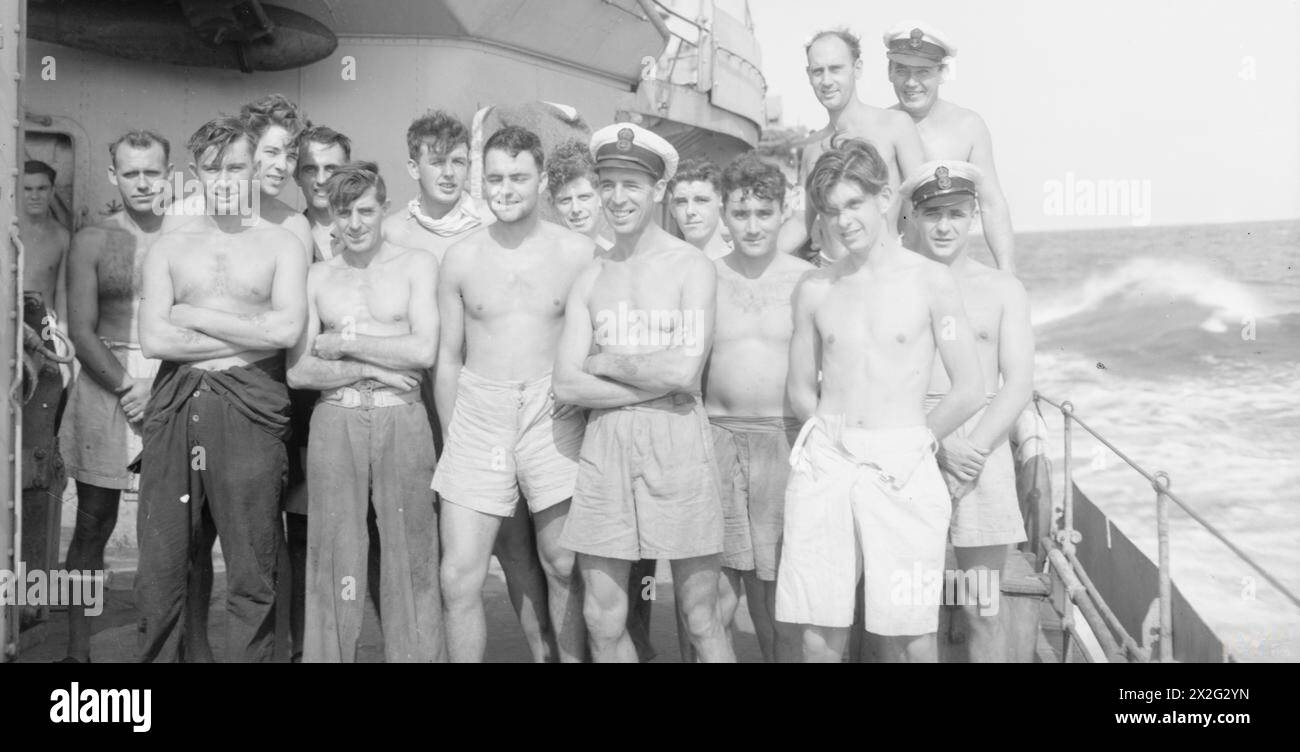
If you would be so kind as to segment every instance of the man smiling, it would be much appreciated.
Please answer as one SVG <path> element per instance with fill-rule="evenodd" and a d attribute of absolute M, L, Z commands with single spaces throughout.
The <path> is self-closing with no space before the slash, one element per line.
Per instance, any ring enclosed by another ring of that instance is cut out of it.
<path fill-rule="evenodd" d="M 576 478 L 584 420 L 579 410 L 557 405 L 551 390 L 551 373 L 564 316 L 563 303 L 576 276 L 592 260 L 594 244 L 581 235 L 541 220 L 537 205 L 546 186 L 541 142 L 535 133 L 511 125 L 494 133 L 484 145 L 484 184 L 495 223 L 472 234 L 446 251 L 438 294 L 443 329 L 434 391 L 447 445 L 432 484 L 443 500 L 441 530 L 445 547 L 441 571 L 450 656 L 456 662 L 481 662 L 487 641 L 482 592 L 494 540 L 507 518 L 527 524 L 531 513 L 537 549 L 546 578 L 550 626 L 542 624 L 543 649 L 535 654 L 537 660 L 582 661 L 585 639 L 572 552 L 559 544 Z"/>
<path fill-rule="evenodd" d="M 921 21 L 902 21 L 884 34 L 884 42 L 887 49 L 889 78 L 899 102 L 890 109 L 906 112 L 915 121 L 927 159 L 964 161 L 974 164 L 983 176 L 980 191 L 981 216 L 987 242 L 999 269 L 1014 271 L 1014 238 L 1008 205 L 997 178 L 989 129 L 981 117 L 975 112 L 940 98 L 940 87 L 948 70 L 948 61 L 956 55 L 957 49 L 943 32 Z M 906 230 L 905 246 L 921 250 L 914 231 Z"/>
<path fill-rule="evenodd" d="M 387 190 L 373 163 L 343 164 L 326 183 L 341 253 L 312 267 L 308 281 L 308 321 L 304 334 L 290 354 L 289 382 L 297 388 L 322 390 L 321 400 L 312 412 L 308 463 L 310 517 L 304 662 L 353 662 L 361 630 L 368 571 L 367 511 L 372 506 L 383 549 L 379 587 L 385 655 L 389 662 L 430 662 L 443 658 L 443 637 L 439 598 L 437 517 L 430 485 L 435 463 L 432 434 L 420 402 L 419 379 L 433 363 L 437 349 L 436 262 L 429 254 L 384 242 L 380 233 Z M 356 586 L 350 591 L 339 579 L 351 577 Z"/>
<path fill-rule="evenodd" d="M 298 140 L 310 122 L 295 103 L 280 94 L 272 94 L 242 106 L 240 115 L 256 139 L 253 157 L 256 170 L 254 177 L 260 188 L 259 212 L 262 219 L 281 226 L 293 233 L 302 243 L 309 265 L 312 261 L 314 242 L 307 219 L 278 197 L 293 178 L 298 158 Z"/>
<path fill-rule="evenodd" d="M 627 579 L 632 563 L 645 558 L 670 559 L 677 599 L 684 614 L 692 645 L 704 662 L 734 662 L 734 653 L 718 615 L 717 590 L 723 534 L 721 501 L 700 391 L 701 373 L 711 344 L 717 277 L 712 263 L 694 247 L 673 237 L 654 223 L 654 214 L 677 167 L 677 151 L 661 137 L 632 123 L 618 123 L 598 131 L 592 139 L 604 212 L 616 236 L 614 247 L 586 268 L 569 293 L 555 373 L 555 400 L 593 409 L 582 442 L 582 463 L 561 545 L 577 552 L 585 598 L 583 610 L 596 662 L 635 662 L 638 656 L 626 630 L 628 607 Z M 631 325 L 611 333 L 604 323 L 621 317 Z"/>
<path fill-rule="evenodd" d="M 868 105 L 858 98 L 856 88 L 862 74 L 861 44 L 859 37 L 844 29 L 818 32 L 805 47 L 808 80 L 819 102 L 827 110 L 828 124 L 810 137 L 810 142 L 803 152 L 800 174 L 806 179 L 820 154 L 849 138 L 861 139 L 871 144 L 883 159 L 888 171 L 888 183 L 893 190 L 920 166 L 923 159 L 923 148 L 916 127 L 905 114 Z M 811 201 L 806 201 L 804 217 L 793 217 L 783 226 L 780 247 L 783 252 L 794 252 L 815 235 L 820 236 L 823 261 L 832 262 L 844 255 L 844 249 L 837 244 L 836 234 L 816 224 L 817 212 Z M 887 210 L 891 225 L 898 219 L 897 205 Z"/>
<path fill-rule="evenodd" d="M 351 160 L 351 143 L 348 137 L 324 125 L 316 125 L 307 129 L 301 136 L 295 178 L 307 204 L 303 213 L 309 223 L 314 245 L 313 256 L 316 261 L 327 260 L 334 255 L 332 234 L 333 226 L 328 197 L 325 187 L 329 179 L 340 166 Z"/>

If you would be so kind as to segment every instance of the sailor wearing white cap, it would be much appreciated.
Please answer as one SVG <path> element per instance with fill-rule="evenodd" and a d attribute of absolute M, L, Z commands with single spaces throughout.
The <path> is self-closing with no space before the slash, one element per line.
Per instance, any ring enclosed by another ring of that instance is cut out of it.
<path fill-rule="evenodd" d="M 972 163 L 980 169 L 984 177 L 981 206 L 984 235 L 999 268 L 1014 271 L 1014 238 L 1008 206 L 997 177 L 988 128 L 979 114 L 939 98 L 939 88 L 957 49 L 950 36 L 924 21 L 907 20 L 898 23 L 884 34 L 889 76 L 899 103 L 890 108 L 906 112 L 915 122 L 924 146 L 926 159 L 960 160 Z M 904 227 L 904 246 L 917 248 L 914 228 Z"/>
<path fill-rule="evenodd" d="M 947 35 L 935 27 L 924 22 L 908 20 L 895 25 L 882 36 L 888 51 L 887 55 L 892 60 L 905 64 L 938 64 L 956 55 L 957 50 Z"/>
<path fill-rule="evenodd" d="M 679 158 L 676 150 L 666 139 L 634 123 L 615 123 L 597 131 L 592 135 L 590 147 L 596 161 L 597 170 L 609 167 L 619 167 L 643 171 L 652 176 L 656 180 L 671 180 L 677 169 Z"/>
<path fill-rule="evenodd" d="M 690 642 L 703 662 L 735 662 L 734 653 L 719 616 L 718 591 L 723 545 L 723 511 L 707 417 L 701 399 L 701 373 L 712 344 L 717 277 L 714 264 L 695 247 L 667 233 L 653 219 L 677 165 L 678 153 L 666 140 L 632 123 L 619 123 L 600 130 L 591 138 L 602 205 L 616 242 L 577 278 L 569 295 L 555 367 L 554 392 L 557 402 L 592 408 L 581 449 L 579 475 L 560 544 L 576 553 L 585 591 L 584 609 L 594 661 L 636 662 L 636 652 L 626 630 L 627 582 L 630 564 L 644 558 L 669 559 Z"/>
<path fill-rule="evenodd" d="M 819 31 L 806 46 L 808 80 L 828 116 L 828 124 L 809 138 L 802 155 L 800 179 L 806 179 L 820 155 L 838 143 L 854 138 L 869 141 L 884 160 L 890 171 L 890 186 L 896 188 L 903 177 L 915 171 L 924 160 L 920 136 L 911 120 L 902 113 L 868 105 L 858 98 L 856 89 L 863 67 L 859 38 L 846 29 Z M 810 238 L 820 237 L 822 260 L 830 263 L 845 255 L 845 250 L 815 222 L 817 215 L 811 203 L 806 203 L 805 216 L 792 218 L 783 226 L 778 243 L 779 251 L 790 253 L 798 252 Z M 889 213 L 890 225 L 897 223 L 898 209 L 894 206 Z"/>
<path fill-rule="evenodd" d="M 941 160 L 928 163 L 903 185 L 904 200 L 912 202 L 919 254 L 948 267 L 955 281 L 976 340 L 986 405 L 943 439 L 936 457 L 954 503 L 949 535 L 959 568 L 965 573 L 965 581 L 995 591 L 1001 577 L 979 576 L 975 569 L 1001 573 L 1012 546 L 1027 539 L 1019 507 L 1012 454 L 1007 436 L 1031 401 L 1034 349 L 1026 290 L 1013 274 L 986 265 L 970 257 L 967 243 L 983 185 L 979 168 L 965 161 Z M 1005 662 L 1008 658 L 1007 637 L 994 610 L 976 607 L 997 597 L 997 592 L 976 592 L 961 604 L 969 631 L 966 646 L 970 662 Z M 936 367 L 932 372 L 925 402 L 926 411 L 933 409 L 950 389 L 946 372 Z"/>
<path fill-rule="evenodd" d="M 934 160 L 924 165 L 900 187 L 900 194 L 916 208 L 920 208 L 922 204 L 938 206 L 948 206 L 965 200 L 978 199 L 979 187 L 983 177 L 979 168 L 967 162 L 954 160 Z"/>

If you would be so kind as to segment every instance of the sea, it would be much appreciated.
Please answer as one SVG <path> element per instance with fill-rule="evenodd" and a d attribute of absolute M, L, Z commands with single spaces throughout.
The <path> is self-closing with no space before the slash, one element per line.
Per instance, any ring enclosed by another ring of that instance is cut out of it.
<path fill-rule="evenodd" d="M 1288 221 L 1028 233 L 1016 235 L 1017 272 L 1029 291 L 1036 342 L 1036 390 L 1056 401 L 1070 399 L 1077 415 L 1148 471 L 1165 470 L 1177 495 L 1295 593 L 1300 593 L 1300 220 Z M 1173 581 L 1238 661 L 1300 661 L 1300 609 L 1175 505 L 1171 514 Z M 1103 512 L 1154 560 L 1156 551 L 1155 494 L 1148 482 L 1083 431 L 1074 430 L 1074 481 Z M 1060 496 L 1061 418 L 1059 411 L 1043 405 L 1052 436 L 1055 495 Z"/>

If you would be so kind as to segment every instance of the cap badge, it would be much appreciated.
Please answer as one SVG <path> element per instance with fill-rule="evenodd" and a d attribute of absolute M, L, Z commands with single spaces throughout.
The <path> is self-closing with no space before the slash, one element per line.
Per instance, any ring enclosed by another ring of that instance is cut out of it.
<path fill-rule="evenodd" d="M 616 149 L 621 152 L 626 152 L 631 150 L 634 137 L 634 132 L 629 128 L 623 128 L 617 133 L 618 140 L 616 145 Z"/>
<path fill-rule="evenodd" d="M 952 181 L 950 177 L 948 168 L 940 165 L 935 172 L 935 176 L 938 182 L 938 188 L 941 190 L 946 190 L 950 189 L 952 185 Z"/>
<path fill-rule="evenodd" d="M 910 33 L 910 38 L 908 42 L 908 46 L 913 49 L 919 49 L 922 44 L 924 33 L 921 28 L 913 28 Z"/>

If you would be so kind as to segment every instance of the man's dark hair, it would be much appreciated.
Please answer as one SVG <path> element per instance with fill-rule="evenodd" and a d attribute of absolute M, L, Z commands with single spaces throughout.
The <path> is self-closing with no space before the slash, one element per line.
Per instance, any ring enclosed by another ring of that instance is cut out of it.
<path fill-rule="evenodd" d="M 255 147 L 257 139 L 249 128 L 247 121 L 241 118 L 223 115 L 206 122 L 195 131 L 188 141 L 187 148 L 196 164 L 199 164 L 202 157 L 209 149 L 216 148 L 216 156 L 219 160 L 232 144 L 242 139 L 248 140 L 250 151 Z"/>
<path fill-rule="evenodd" d="M 761 158 L 756 152 L 751 151 L 741 155 L 731 162 L 722 172 L 722 196 L 724 205 L 735 190 L 740 190 L 742 200 L 748 197 L 774 201 L 779 205 L 783 204 L 787 187 L 785 175 L 778 166 Z"/>
<path fill-rule="evenodd" d="M 828 213 L 827 196 L 839 182 L 851 182 L 859 186 L 868 195 L 877 195 L 889 182 L 889 169 L 876 148 L 866 141 L 858 139 L 850 139 L 836 145 L 819 156 L 806 182 L 806 196 L 820 213 Z"/>
<path fill-rule="evenodd" d="M 433 110 L 418 118 L 409 127 L 406 135 L 409 159 L 419 161 L 421 146 L 426 147 L 431 157 L 444 155 L 452 151 L 457 145 L 464 144 L 468 150 L 470 143 L 470 132 L 460 120 L 441 110 Z"/>
<path fill-rule="evenodd" d="M 43 161 L 35 160 L 26 160 L 24 164 L 24 174 L 30 175 L 33 174 L 43 174 L 47 176 L 52 186 L 56 181 L 56 171 L 49 165 Z"/>
<path fill-rule="evenodd" d="M 823 38 L 832 37 L 838 38 L 848 46 L 853 61 L 859 60 L 861 55 L 861 38 L 846 28 L 841 28 L 822 30 L 815 34 L 805 45 L 805 55 L 810 51 L 811 46 Z"/>
<path fill-rule="evenodd" d="M 128 131 L 120 136 L 107 147 L 110 155 L 110 164 L 116 167 L 116 154 L 119 147 L 125 145 L 138 149 L 147 149 L 156 144 L 163 149 L 165 163 L 170 160 L 170 144 L 167 139 L 154 131 L 141 129 Z"/>
<path fill-rule="evenodd" d="M 314 125 L 303 131 L 299 140 L 299 155 L 298 164 L 302 163 L 309 144 L 314 143 L 326 146 L 334 145 L 340 147 L 344 154 L 344 162 L 351 161 L 351 141 L 347 136 L 325 125 Z"/>
<path fill-rule="evenodd" d="M 364 161 L 356 161 L 339 166 L 325 184 L 325 190 L 329 200 L 330 207 L 335 211 L 344 211 L 368 190 L 374 188 L 376 201 L 382 205 L 387 199 L 385 183 L 379 173 L 379 168 L 374 162 Z"/>
<path fill-rule="evenodd" d="M 532 156 L 539 171 L 543 171 L 545 166 L 543 149 L 540 138 L 533 132 L 519 126 L 505 126 L 495 132 L 484 144 L 483 151 L 485 159 L 488 152 L 495 150 L 505 151 L 512 158 L 516 157 L 520 152 L 527 151 Z"/>
<path fill-rule="evenodd" d="M 722 191 L 721 172 L 715 164 L 706 159 L 695 158 L 684 160 L 680 165 L 675 175 L 667 184 L 667 195 L 671 196 L 676 185 L 680 183 L 695 182 L 709 182 L 721 198 Z"/>
<path fill-rule="evenodd" d="M 302 132 L 311 126 L 311 122 L 297 104 L 281 94 L 276 93 L 265 96 L 242 106 L 239 117 L 247 122 L 255 144 L 270 126 L 277 125 L 284 128 L 288 134 L 288 149 L 295 154 Z"/>
<path fill-rule="evenodd" d="M 547 168 L 548 186 L 553 195 L 565 185 L 578 178 L 588 178 L 594 185 L 596 181 L 595 161 L 586 142 L 575 140 L 569 140 L 560 144 L 553 149 L 547 160 Z"/>

